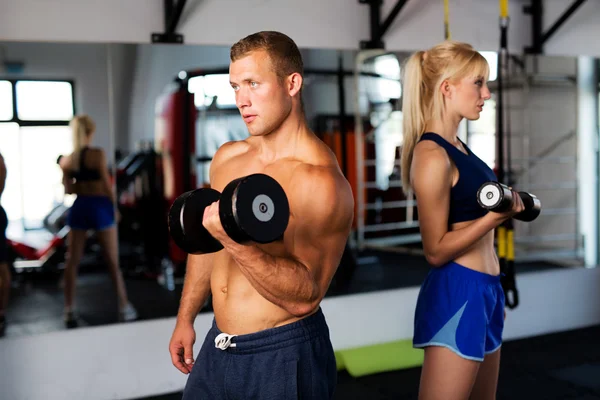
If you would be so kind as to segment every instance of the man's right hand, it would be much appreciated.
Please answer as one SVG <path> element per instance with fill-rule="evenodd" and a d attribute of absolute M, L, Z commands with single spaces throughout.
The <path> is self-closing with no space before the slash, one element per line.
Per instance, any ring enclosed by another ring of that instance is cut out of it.
<path fill-rule="evenodd" d="M 187 374 L 191 372 L 194 363 L 193 356 L 193 348 L 196 338 L 195 331 L 192 324 L 180 324 L 178 323 L 175 328 L 169 346 L 169 351 L 171 355 L 173 365 L 183 373 Z"/>

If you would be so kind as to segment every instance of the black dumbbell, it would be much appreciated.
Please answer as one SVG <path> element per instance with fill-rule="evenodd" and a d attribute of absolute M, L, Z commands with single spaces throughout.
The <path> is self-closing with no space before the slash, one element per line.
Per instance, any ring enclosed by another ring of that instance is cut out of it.
<path fill-rule="evenodd" d="M 485 182 L 479 189 L 477 193 L 477 200 L 480 206 L 490 211 L 497 212 L 504 212 L 509 210 L 512 204 L 514 192 L 507 186 L 498 182 Z M 518 192 L 524 205 L 525 210 L 513 216 L 513 218 L 521 221 L 528 222 L 535 220 L 539 215 L 541 211 L 541 202 L 536 196 L 526 192 Z"/>
<path fill-rule="evenodd" d="M 202 223 L 205 208 L 214 202 L 220 201 L 219 206 L 220 221 L 225 231 L 231 239 L 242 244 L 250 241 L 263 244 L 274 242 L 282 237 L 287 227 L 289 220 L 289 205 L 287 197 L 283 189 L 276 180 L 266 174 L 252 174 L 232 181 L 224 189 L 222 193 L 210 188 L 200 188 L 183 194 L 176 199 L 170 208 L 168 218 L 169 231 L 175 243 L 184 251 L 190 254 L 204 254 L 218 251 L 223 248 L 222 244 L 211 236 Z"/>

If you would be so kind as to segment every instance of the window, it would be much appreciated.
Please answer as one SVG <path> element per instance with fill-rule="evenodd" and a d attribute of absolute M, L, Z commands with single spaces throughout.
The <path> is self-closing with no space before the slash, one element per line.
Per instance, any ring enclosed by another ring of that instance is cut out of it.
<path fill-rule="evenodd" d="M 70 121 L 73 117 L 73 91 L 72 86 L 69 82 L 55 81 L 16 81 L 16 100 L 19 119 L 25 121 Z"/>
<path fill-rule="evenodd" d="M 489 51 L 481 51 L 480 53 L 487 61 L 489 65 L 490 69 L 490 71 L 488 80 L 491 81 L 495 81 L 497 78 L 497 72 L 498 54 L 497 52 Z"/>
<path fill-rule="evenodd" d="M 487 100 L 478 120 L 474 121 L 467 121 L 465 133 L 467 138 L 467 143 L 471 150 L 487 164 L 492 170 L 496 165 L 496 98 L 493 92 L 491 99 Z M 495 81 L 497 78 L 497 72 L 498 52 L 484 51 L 480 52 L 486 59 L 490 67 L 489 81 Z"/>
<path fill-rule="evenodd" d="M 23 207 L 21 169 L 21 147 L 19 137 L 19 125 L 12 122 L 0 123 L 0 151 L 7 167 L 7 173 L 4 191 L 1 198 L 1 202 L 7 214 L 9 221 L 16 220 L 21 220 L 23 217 Z"/>
<path fill-rule="evenodd" d="M 62 174 L 56 162 L 58 156 L 72 151 L 71 133 L 68 125 L 75 113 L 72 81 L 16 80 L 0 80 L 0 122 L 0 150 L 4 156 L 7 169 L 7 179 L 4 193 L 1 200 L 11 224 L 21 223 L 23 229 L 35 229 L 43 227 L 43 220 L 56 205 L 66 201 L 62 184 Z"/>
<path fill-rule="evenodd" d="M 366 85 L 368 92 L 369 101 L 373 103 L 382 103 L 390 101 L 390 99 L 399 99 L 401 96 L 401 89 L 400 76 L 401 68 L 397 57 L 392 54 L 379 56 L 375 58 L 372 65 L 372 72 L 382 77 L 363 77 L 366 81 Z"/>
<path fill-rule="evenodd" d="M 13 117 L 13 107 L 12 90 L 12 86 L 11 82 L 7 81 L 0 81 L 0 121 L 10 121 Z"/>
<path fill-rule="evenodd" d="M 379 77 L 363 77 L 369 102 L 370 122 L 374 129 L 373 134 L 376 156 L 375 160 L 376 166 L 375 182 L 379 190 L 387 190 L 393 180 L 392 176 L 396 165 L 396 150 L 402 143 L 402 112 L 397 110 L 397 105 L 395 101 L 400 99 L 402 90 L 400 80 L 401 67 L 397 56 L 393 54 L 387 54 L 376 57 L 365 65 L 364 71 L 369 70 Z"/>
<path fill-rule="evenodd" d="M 49 212 L 58 204 L 63 202 L 64 190 L 62 183 L 62 172 L 56 162 L 59 155 L 71 153 L 72 149 L 71 133 L 68 126 L 34 126 L 32 127 L 21 127 L 20 131 L 22 168 L 21 173 L 23 183 L 23 201 L 24 219 L 27 226 L 34 226 L 44 219 Z"/>
<path fill-rule="evenodd" d="M 188 82 L 188 91 L 195 94 L 195 103 L 196 107 L 201 109 L 209 107 L 213 102 L 216 96 L 216 106 L 219 108 L 228 108 L 235 107 L 235 93 L 230 84 L 228 74 L 215 74 L 213 75 L 198 76 L 190 78 Z"/>
<path fill-rule="evenodd" d="M 468 147 L 491 168 L 495 168 L 496 152 L 496 108 L 495 97 L 493 94 L 491 99 L 487 100 L 478 120 L 474 121 L 468 121 L 467 125 L 468 135 Z"/>

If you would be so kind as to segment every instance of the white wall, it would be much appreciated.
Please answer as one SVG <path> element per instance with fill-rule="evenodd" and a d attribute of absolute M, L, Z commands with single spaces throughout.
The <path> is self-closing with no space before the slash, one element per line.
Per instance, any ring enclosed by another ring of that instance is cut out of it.
<path fill-rule="evenodd" d="M 51 400 L 88 399 L 129 399 L 175 392 L 183 389 L 187 378 L 171 365 L 168 346 L 175 318 L 88 328 L 0 340 L 0 386 L 3 398 L 14 400 L 44 399 Z M 520 305 L 514 310 L 508 310 L 504 338 L 510 340 L 600 324 L 600 268 L 592 269 L 567 269 L 535 272 L 519 275 L 517 284 L 520 292 Z M 330 329 L 332 342 L 335 350 L 345 349 L 412 338 L 413 320 L 418 288 L 410 288 L 328 298 L 322 304 Z M 212 314 L 202 313 L 195 322 L 197 338 L 194 353 L 198 352 L 212 319 Z"/>
<path fill-rule="evenodd" d="M 129 145 L 129 129 L 131 113 L 130 110 L 133 91 L 134 74 L 137 60 L 136 55 L 136 45 L 130 44 L 109 44 L 108 49 L 109 55 L 108 60 L 110 75 L 110 79 L 109 83 L 112 94 L 109 98 L 110 103 L 110 113 L 113 123 L 113 132 L 114 138 L 113 142 L 116 149 L 127 150 Z"/>
<path fill-rule="evenodd" d="M 544 45 L 547 54 L 570 55 L 574 56 L 581 55 L 600 57 L 600 41 L 594 40 L 600 36 L 600 2 L 596 1 L 585 1 L 578 9 L 559 29 Z M 544 31 L 546 32 L 573 2 L 561 0 L 544 0 Z"/>
<path fill-rule="evenodd" d="M 289 34 L 303 47 L 346 49 L 357 49 L 360 41 L 369 37 L 368 6 L 350 0 L 283 0 L 279 1 L 249 0 L 189 0 L 178 30 L 189 44 L 230 45 L 241 37 L 258 30 L 280 30 Z M 0 39 L 23 41 L 64 41 L 149 43 L 151 33 L 164 31 L 163 2 L 159 0 L 107 0 L 100 2 L 83 2 L 76 0 L 57 0 L 44 2 L 36 0 L 0 0 Z M 420 0 L 408 2 L 401 14 L 390 28 L 386 40 L 389 50 L 412 50 L 430 45 L 443 39 L 443 6 L 438 0 Z M 463 0 L 451 3 L 450 14 L 451 33 L 454 39 L 470 41 L 482 50 L 496 50 L 499 44 L 498 1 Z M 547 45 L 548 54 L 576 55 L 581 54 L 600 56 L 600 41 L 587 39 L 599 36 L 600 3 L 590 0 L 584 4 L 578 12 Z M 523 0 L 511 0 L 509 4 L 510 19 L 509 44 L 512 51 L 519 53 L 530 42 L 529 17 L 522 12 Z M 547 0 L 546 5 L 546 26 L 551 25 L 567 6 L 563 0 Z M 383 15 L 386 16 L 397 0 L 384 0 Z"/>
<path fill-rule="evenodd" d="M 107 46 L 99 44 L 72 44 L 1 42 L 0 46 L 4 48 L 7 59 L 24 62 L 25 67 L 23 73 L 17 74 L 3 74 L 4 76 L 14 78 L 45 78 L 70 79 L 74 80 L 77 112 L 90 114 L 97 124 L 97 133 L 94 139 L 96 145 L 109 150 L 109 127 Z"/>

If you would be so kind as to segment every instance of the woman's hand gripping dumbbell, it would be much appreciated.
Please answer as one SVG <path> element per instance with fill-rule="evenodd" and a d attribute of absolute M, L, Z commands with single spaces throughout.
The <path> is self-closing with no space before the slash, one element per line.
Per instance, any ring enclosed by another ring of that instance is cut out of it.
<path fill-rule="evenodd" d="M 493 212 L 503 213 L 509 211 L 512 206 L 515 193 L 520 196 L 524 206 L 524 210 L 511 217 L 517 220 L 528 222 L 535 220 L 539 215 L 541 211 L 541 202 L 535 195 L 525 192 L 516 192 L 512 190 L 507 186 L 498 182 L 485 182 L 479 189 L 477 195 L 477 200 L 481 207 Z"/>

